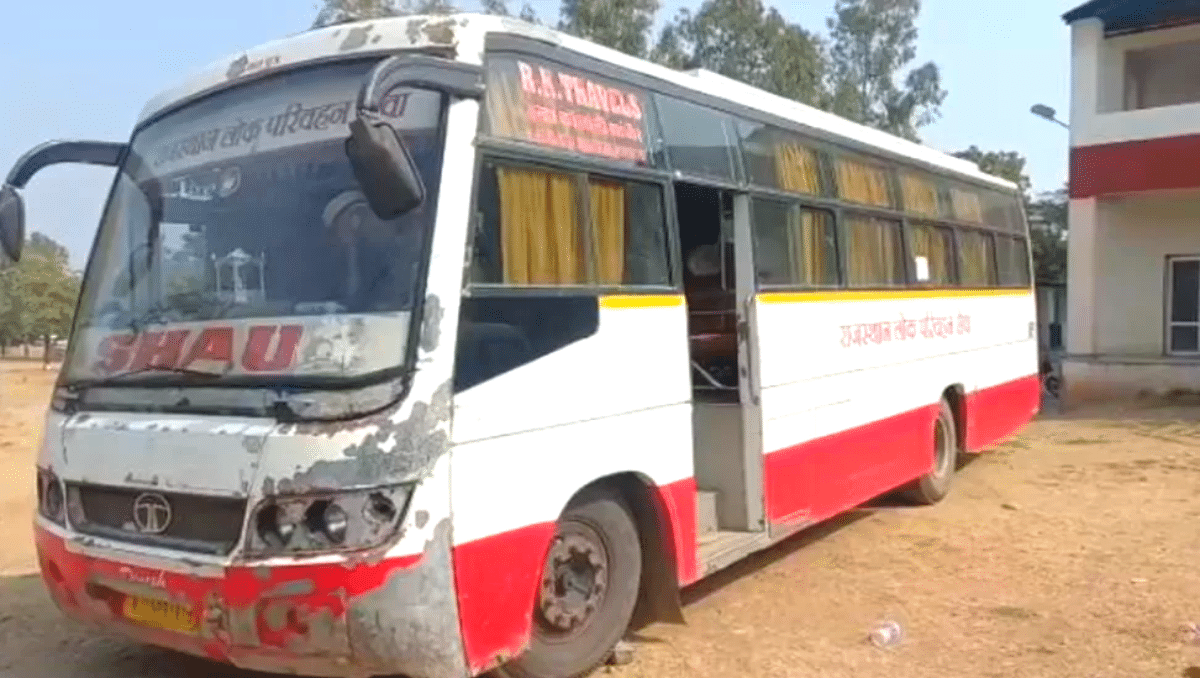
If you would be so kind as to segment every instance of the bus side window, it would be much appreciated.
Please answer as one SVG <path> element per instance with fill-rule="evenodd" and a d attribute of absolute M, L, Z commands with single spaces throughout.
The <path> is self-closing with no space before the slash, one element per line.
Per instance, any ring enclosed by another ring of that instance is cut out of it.
<path fill-rule="evenodd" d="M 958 233 L 960 257 L 961 285 L 965 287 L 976 287 L 981 288 L 992 287 L 997 284 L 997 278 L 995 262 L 995 247 L 991 234 L 977 231 L 960 229 Z"/>
<path fill-rule="evenodd" d="M 915 279 L 918 284 L 933 285 L 953 285 L 955 268 L 954 264 L 953 235 L 949 228 L 923 223 L 913 223 L 910 227 L 910 248 L 914 262 Z"/>
<path fill-rule="evenodd" d="M 906 269 L 904 264 L 900 222 L 878 217 L 854 214 L 846 214 L 847 279 L 851 287 L 892 287 L 906 283 Z"/>
<path fill-rule="evenodd" d="M 838 285 L 840 281 L 834 216 L 831 212 L 771 200 L 755 199 L 753 206 L 758 282 L 761 287 L 825 287 Z"/>

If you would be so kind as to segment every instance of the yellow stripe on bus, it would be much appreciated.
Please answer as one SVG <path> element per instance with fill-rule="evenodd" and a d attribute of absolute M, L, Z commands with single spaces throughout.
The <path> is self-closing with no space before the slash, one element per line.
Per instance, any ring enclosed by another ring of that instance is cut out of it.
<path fill-rule="evenodd" d="M 916 299 L 969 298 L 990 297 L 1025 297 L 1032 296 L 1032 290 L 1023 289 L 964 289 L 847 290 L 763 293 L 758 296 L 758 300 L 765 304 L 808 303 L 836 301 L 870 301 Z"/>
<path fill-rule="evenodd" d="M 647 308 L 675 307 L 684 305 L 684 298 L 680 295 L 617 295 L 613 296 L 601 296 L 600 301 L 601 307 L 612 309 Z"/>

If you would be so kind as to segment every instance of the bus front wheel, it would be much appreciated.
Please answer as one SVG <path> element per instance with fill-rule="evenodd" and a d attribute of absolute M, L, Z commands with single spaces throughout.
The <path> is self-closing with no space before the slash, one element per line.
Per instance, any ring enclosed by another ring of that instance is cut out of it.
<path fill-rule="evenodd" d="M 530 645 L 522 655 L 495 672 L 505 678 L 577 678 L 589 674 L 603 663 L 628 628 L 637 600 L 641 574 L 641 550 L 638 532 L 631 511 L 617 491 L 603 487 L 590 489 L 573 501 L 560 518 L 543 568 L 533 614 L 533 624 Z"/>
<path fill-rule="evenodd" d="M 909 500 L 919 504 L 930 505 L 940 502 L 948 494 L 957 469 L 958 441 L 955 419 L 949 403 L 943 399 L 940 403 L 940 410 L 934 424 L 933 439 L 934 457 L 932 470 L 917 481 L 904 493 Z"/>

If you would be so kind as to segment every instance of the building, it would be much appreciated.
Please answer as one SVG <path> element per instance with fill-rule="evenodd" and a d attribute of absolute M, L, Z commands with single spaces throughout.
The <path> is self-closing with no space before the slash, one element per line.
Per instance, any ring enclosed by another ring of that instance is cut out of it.
<path fill-rule="evenodd" d="M 1200 75 L 1200 0 L 1093 0 L 1063 15 L 1071 31 L 1072 48 L 1069 203 L 1068 306 L 1065 355 L 1062 364 L 1065 403 L 1200 390 Z"/>

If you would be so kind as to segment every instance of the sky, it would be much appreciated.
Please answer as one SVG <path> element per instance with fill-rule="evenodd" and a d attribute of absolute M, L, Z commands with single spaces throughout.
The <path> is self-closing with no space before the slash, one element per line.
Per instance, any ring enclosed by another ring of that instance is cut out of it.
<path fill-rule="evenodd" d="M 12 2 L 5 10 L 5 38 L 0 43 L 0 63 L 6 85 L 0 93 L 0 172 L 5 173 L 27 149 L 49 139 L 74 138 L 126 141 L 145 101 L 199 68 L 244 49 L 307 29 L 316 13 L 316 0 L 207 0 L 201 4 L 138 0 L 61 0 L 50 5 L 33 2 Z M 1026 155 L 1034 191 L 1055 190 L 1066 182 L 1068 130 L 1029 113 L 1030 105 L 1042 102 L 1058 110 L 1060 119 L 1067 120 L 1069 99 L 1069 31 L 1059 17 L 1083 0 L 923 0 L 915 66 L 930 60 L 937 62 L 947 94 L 939 120 L 922 130 L 923 143 L 950 153 L 974 144 L 985 150 L 1014 150 Z M 72 267 L 83 268 L 113 172 L 109 169 L 60 165 L 39 172 L 26 189 L 27 228 L 45 233 L 69 248 Z M 778 0 L 774 3 L 790 20 L 824 36 L 834 0 Z M 543 18 L 557 18 L 558 0 L 534 0 L 530 2 Z M 698 5 L 700 0 L 665 0 L 661 18 L 673 16 L 680 7 Z M 459 0 L 462 9 L 475 9 L 474 0 Z"/>

